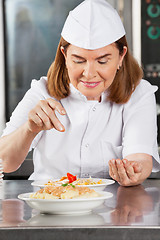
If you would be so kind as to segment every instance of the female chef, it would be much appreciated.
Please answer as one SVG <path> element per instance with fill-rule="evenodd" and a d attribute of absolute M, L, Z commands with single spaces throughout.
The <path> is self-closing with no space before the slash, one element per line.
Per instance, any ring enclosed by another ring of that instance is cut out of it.
<path fill-rule="evenodd" d="M 33 157 L 34 171 L 29 179 L 34 180 L 41 179 L 58 178 L 69 172 L 80 177 L 93 176 L 103 178 L 111 177 L 124 186 L 136 185 L 142 183 L 150 174 L 152 170 L 157 171 L 159 159 L 156 140 L 157 135 L 155 93 L 157 87 L 142 79 L 142 70 L 130 53 L 128 48 L 123 25 L 117 12 L 104 0 L 86 0 L 70 12 L 62 30 L 61 37 L 54 63 L 50 67 L 47 77 L 43 77 L 38 81 L 33 79 L 30 90 L 26 94 L 13 113 L 0 140 L 0 156 L 3 160 L 4 172 L 11 172 L 19 168 L 27 155 L 29 150 L 34 149 Z"/>

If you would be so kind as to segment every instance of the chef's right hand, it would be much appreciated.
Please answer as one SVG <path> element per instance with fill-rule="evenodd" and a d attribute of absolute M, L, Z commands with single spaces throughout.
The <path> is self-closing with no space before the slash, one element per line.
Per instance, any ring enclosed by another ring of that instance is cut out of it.
<path fill-rule="evenodd" d="M 63 115 L 67 114 L 65 110 L 59 102 L 54 100 L 50 98 L 49 98 L 45 100 L 40 100 L 36 106 L 29 112 L 28 117 L 28 126 L 30 131 L 35 133 L 39 133 L 42 130 L 49 130 L 53 128 L 61 132 L 64 132 L 65 130 L 64 126 L 62 124 L 57 117 L 55 113 L 56 110 L 59 114 Z"/>

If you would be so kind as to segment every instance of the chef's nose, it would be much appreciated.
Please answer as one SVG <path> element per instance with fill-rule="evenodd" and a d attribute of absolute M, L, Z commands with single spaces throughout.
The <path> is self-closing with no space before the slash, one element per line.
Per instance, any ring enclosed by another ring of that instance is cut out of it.
<path fill-rule="evenodd" d="M 93 63 L 86 63 L 83 73 L 83 76 L 87 78 L 85 79 L 91 79 L 95 77 L 96 75 L 96 71 L 95 67 Z"/>

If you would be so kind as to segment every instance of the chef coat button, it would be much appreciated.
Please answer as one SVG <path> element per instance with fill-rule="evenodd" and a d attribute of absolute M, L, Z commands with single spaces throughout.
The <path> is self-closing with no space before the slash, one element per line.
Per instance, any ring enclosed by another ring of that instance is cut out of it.
<path fill-rule="evenodd" d="M 94 108 L 91 110 L 96 111 L 96 107 L 92 107 Z"/>
<path fill-rule="evenodd" d="M 86 148 L 90 146 L 89 145 L 88 142 L 85 146 Z"/>

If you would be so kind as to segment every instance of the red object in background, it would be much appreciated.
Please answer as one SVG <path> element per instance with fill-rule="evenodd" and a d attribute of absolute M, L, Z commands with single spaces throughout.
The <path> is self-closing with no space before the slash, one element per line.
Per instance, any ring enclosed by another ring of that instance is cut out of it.
<path fill-rule="evenodd" d="M 69 183 L 70 183 L 74 182 L 77 178 L 77 177 L 69 173 L 67 173 L 67 177 L 69 181 Z"/>

